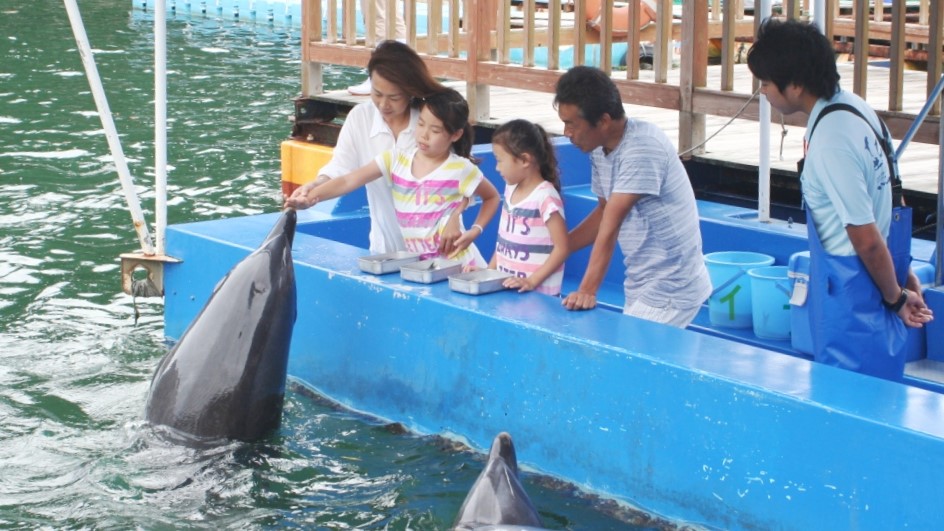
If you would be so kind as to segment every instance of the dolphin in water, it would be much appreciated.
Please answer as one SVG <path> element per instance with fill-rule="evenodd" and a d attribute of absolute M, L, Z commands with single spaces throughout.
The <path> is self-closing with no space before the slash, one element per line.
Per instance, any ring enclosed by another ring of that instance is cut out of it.
<path fill-rule="evenodd" d="M 220 439 L 257 440 L 279 426 L 283 407 L 289 349 L 297 311 L 295 277 L 291 252 L 297 219 L 294 209 L 287 209 L 259 248 L 233 267 L 217 285 L 206 304 L 175 345 L 161 360 L 152 379 L 146 406 L 146 419 L 153 425 L 169 426 L 177 433 L 201 440 Z"/>
<path fill-rule="evenodd" d="M 518 478 L 518 469 L 515 449 L 511 437 L 508 433 L 502 432 L 495 437 L 489 453 L 487 464 L 473 485 L 464 501 L 456 518 L 453 529 L 456 531 L 518 529 L 541 529 L 542 524 L 539 516 L 526 493 Z"/>

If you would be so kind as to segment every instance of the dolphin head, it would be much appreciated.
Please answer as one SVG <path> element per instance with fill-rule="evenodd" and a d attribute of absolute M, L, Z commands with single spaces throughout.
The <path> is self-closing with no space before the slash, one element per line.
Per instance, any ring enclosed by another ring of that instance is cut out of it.
<path fill-rule="evenodd" d="M 285 238 L 285 243 L 284 247 L 290 250 L 292 246 L 297 223 L 297 214 L 295 210 L 291 208 L 286 208 L 281 216 L 277 221 L 273 228 L 263 242 L 262 247 L 265 247 L 268 243 L 274 239 L 281 238 Z"/>
<path fill-rule="evenodd" d="M 291 336 L 296 316 L 296 287 L 291 250 L 297 219 L 295 211 L 287 208 L 259 248 L 233 267 L 219 283 L 204 307 L 175 345 L 160 362 L 152 380 L 146 406 L 146 419 L 153 424 L 166 426 L 178 433 L 198 439 L 224 439 L 257 440 L 279 426 L 281 417 Z"/>
<path fill-rule="evenodd" d="M 479 529 L 498 529 L 503 525 L 525 526 L 533 528 L 541 528 L 541 520 L 519 480 L 516 453 L 511 437 L 508 433 L 502 432 L 496 436 L 491 447 L 486 465 L 469 492 L 456 518 L 454 529 L 460 531 Z"/>

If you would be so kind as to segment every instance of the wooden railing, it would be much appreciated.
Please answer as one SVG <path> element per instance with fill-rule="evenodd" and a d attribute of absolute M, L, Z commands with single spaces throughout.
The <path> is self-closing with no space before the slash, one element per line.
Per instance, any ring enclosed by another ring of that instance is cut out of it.
<path fill-rule="evenodd" d="M 701 142 L 705 134 L 705 115 L 758 119 L 757 99 L 743 108 L 757 86 L 735 86 L 736 65 L 756 28 L 757 19 L 743 13 L 742 0 L 682 0 L 681 16 L 673 16 L 673 0 L 654 0 L 656 19 L 643 27 L 633 24 L 642 8 L 638 2 L 567 0 L 386 0 L 386 13 L 401 13 L 406 27 L 406 41 L 423 57 L 435 77 L 467 82 L 466 95 L 476 121 L 489 117 L 489 86 L 503 86 L 552 93 L 557 79 L 570 64 L 594 64 L 611 73 L 625 102 L 679 111 L 679 151 L 685 151 Z M 905 97 L 926 99 L 941 75 L 944 7 L 936 0 L 896 0 L 886 9 L 882 0 L 826 1 L 825 31 L 837 38 L 837 47 L 851 42 L 854 65 L 854 90 L 864 97 L 868 90 L 888 90 L 887 108 L 879 110 L 895 137 L 900 139 L 914 122 L 915 113 L 902 110 Z M 396 36 L 393 17 L 388 17 L 384 35 L 374 35 L 372 23 L 358 36 L 357 0 L 303 0 L 303 96 L 323 92 L 322 64 L 365 67 L 375 42 Z M 612 44 L 625 42 L 626 58 L 636 58 L 643 43 L 651 43 L 653 72 L 642 79 L 638 60 L 626 60 L 625 70 L 613 72 Z M 888 87 L 869 85 L 867 59 L 876 46 L 886 48 L 889 62 Z M 905 94 L 906 64 L 917 57 L 926 60 L 925 94 Z M 939 101 L 914 137 L 914 141 L 938 144 Z M 720 43 L 720 73 L 715 86 L 709 86 L 708 42 Z M 784 0 L 780 16 L 808 18 L 809 0 Z M 796 115 L 784 117 L 787 124 L 805 126 L 805 117 Z M 597 3 L 600 15 L 591 26 L 586 13 Z M 374 8 L 371 4 L 366 17 L 372 21 Z M 626 28 L 614 38 L 614 28 Z M 678 68 L 673 67 L 673 58 L 678 57 Z M 566 66 L 562 55 L 570 54 Z M 872 47 L 853 45 L 869 42 Z"/>

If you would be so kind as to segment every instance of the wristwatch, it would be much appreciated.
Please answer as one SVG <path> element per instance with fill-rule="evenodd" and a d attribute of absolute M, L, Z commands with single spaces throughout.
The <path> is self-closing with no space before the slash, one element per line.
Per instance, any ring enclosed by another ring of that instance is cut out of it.
<path fill-rule="evenodd" d="M 904 305 L 907 302 L 908 292 L 907 290 L 903 288 L 899 297 L 894 303 L 890 303 L 883 299 L 882 300 L 882 304 L 893 313 L 897 313 Z"/>

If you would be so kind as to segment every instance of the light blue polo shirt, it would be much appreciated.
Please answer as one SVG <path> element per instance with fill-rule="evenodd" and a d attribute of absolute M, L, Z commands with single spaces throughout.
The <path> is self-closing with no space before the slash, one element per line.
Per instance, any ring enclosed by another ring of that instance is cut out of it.
<path fill-rule="evenodd" d="M 818 123 L 811 143 L 808 129 L 804 140 L 808 147 L 804 169 L 801 180 L 804 201 L 810 210 L 817 230 L 826 252 L 833 255 L 850 256 L 856 254 L 846 231 L 846 225 L 864 225 L 875 222 L 882 236 L 887 238 L 891 217 L 891 188 L 886 157 L 872 127 L 850 111 L 832 111 Z M 846 103 L 853 106 L 869 119 L 876 131 L 881 132 L 881 125 L 874 111 L 859 97 L 852 92 L 842 91 L 829 100 L 820 99 L 813 108 L 808 123 L 809 128 L 826 105 L 838 102 Z"/>

